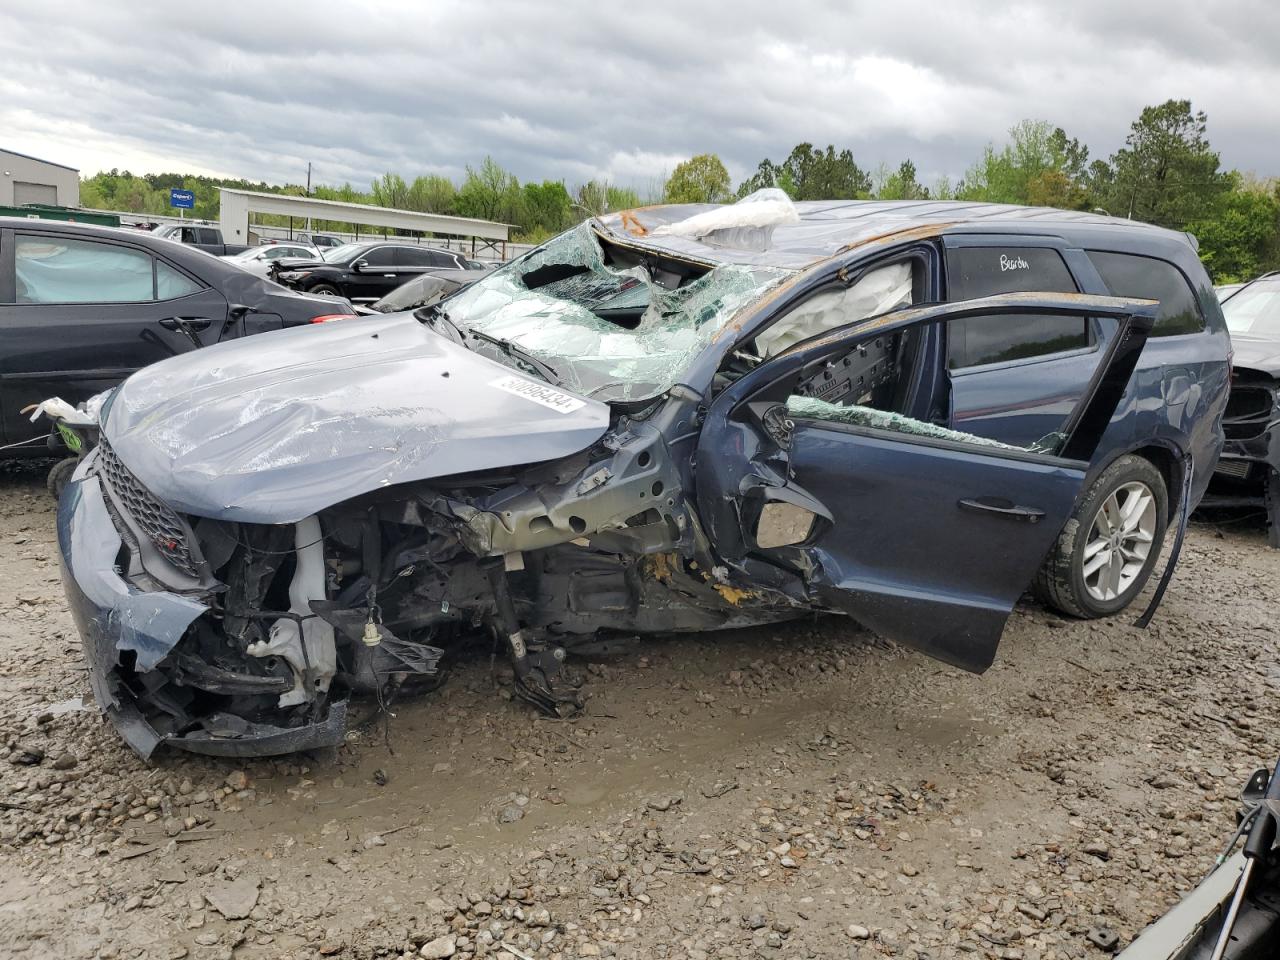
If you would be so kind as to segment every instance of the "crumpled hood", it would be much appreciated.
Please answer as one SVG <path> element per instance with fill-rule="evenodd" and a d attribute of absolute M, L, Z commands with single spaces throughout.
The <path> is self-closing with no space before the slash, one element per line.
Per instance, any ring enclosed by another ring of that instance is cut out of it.
<path fill-rule="evenodd" d="M 172 357 L 134 374 L 110 397 L 102 434 L 139 481 L 181 513 L 261 524 L 295 522 L 339 502 L 393 484 L 554 459 L 582 450 L 603 435 L 609 425 L 608 405 L 573 395 L 476 354 L 429 330 L 409 314 L 393 314 L 260 334 Z"/>
<path fill-rule="evenodd" d="M 1262 372 L 1272 376 L 1280 376 L 1280 340 L 1252 337 L 1242 334 L 1232 334 L 1233 366 Z"/>

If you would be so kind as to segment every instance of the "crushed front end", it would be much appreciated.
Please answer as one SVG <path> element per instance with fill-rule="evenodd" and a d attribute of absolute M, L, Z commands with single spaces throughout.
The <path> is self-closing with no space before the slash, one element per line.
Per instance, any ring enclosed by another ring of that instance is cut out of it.
<path fill-rule="evenodd" d="M 58 526 L 64 588 L 82 639 L 94 698 L 135 751 L 145 758 L 164 742 L 195 752 L 223 756 L 272 755 L 339 744 L 345 731 L 346 701 L 327 696 L 334 672 L 331 652 L 326 660 L 324 641 L 310 625 L 305 643 L 288 640 L 305 615 L 295 612 L 289 599 L 275 616 L 236 607 L 247 598 L 251 580 L 258 588 L 273 579 L 289 553 L 278 530 L 260 536 L 262 553 L 218 535 L 202 539 L 195 531 L 204 524 L 179 516 L 139 484 L 104 442 L 81 463 L 59 503 Z M 300 593 L 317 582 L 323 591 L 323 571 L 294 557 L 289 564 Z M 214 568 L 229 575 L 224 583 L 212 576 Z"/>
<path fill-rule="evenodd" d="M 1234 370 L 1227 408 L 1222 419 L 1225 441 L 1222 453 L 1215 467 L 1210 487 L 1200 506 L 1207 508 L 1262 508 L 1267 514 L 1268 536 L 1270 546 L 1280 548 L 1280 380 L 1267 372 L 1238 367 Z"/>
<path fill-rule="evenodd" d="M 105 441 L 80 467 L 59 507 L 59 529 L 67 594 L 84 642 L 95 697 L 133 748 L 146 758 L 161 744 L 225 757 L 270 755 L 339 744 L 344 736 L 347 702 L 355 694 L 379 703 L 439 684 L 449 657 L 469 643 L 503 647 L 511 663 L 514 693 L 545 711 L 564 714 L 581 707 L 581 694 L 564 663 L 577 646 L 610 636 L 726 628 L 791 616 L 803 605 L 795 599 L 730 583 L 711 558 L 686 499 L 681 472 L 657 425 L 623 417 L 600 442 L 574 456 L 543 464 L 407 484 L 359 496 L 293 524 L 258 524 L 182 516 L 144 488 Z"/>

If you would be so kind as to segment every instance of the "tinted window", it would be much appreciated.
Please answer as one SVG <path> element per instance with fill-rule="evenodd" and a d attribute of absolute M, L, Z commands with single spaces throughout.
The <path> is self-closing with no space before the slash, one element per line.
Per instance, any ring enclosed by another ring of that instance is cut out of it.
<path fill-rule="evenodd" d="M 358 259 L 362 259 L 371 266 L 380 267 L 388 267 L 394 265 L 395 249 L 388 247 L 373 248 Z"/>
<path fill-rule="evenodd" d="M 180 298 L 197 292 L 202 289 L 200 285 L 163 261 L 156 260 L 156 278 L 157 300 L 167 300 Z"/>
<path fill-rule="evenodd" d="M 1160 307 L 1151 336 L 1158 337 L 1200 332 L 1204 329 L 1204 321 L 1188 282 L 1177 268 L 1164 261 L 1142 256 L 1107 252 L 1089 251 L 1088 255 L 1110 292 L 1116 296 L 1160 300 Z"/>
<path fill-rule="evenodd" d="M 426 267 L 453 266 L 452 260 L 443 258 L 438 252 L 427 248 L 406 248 L 398 248 L 398 263 L 405 266 Z"/>
<path fill-rule="evenodd" d="M 21 303 L 76 303 L 139 302 L 153 300 L 152 256 L 127 247 L 88 240 L 18 235 L 15 244 L 15 266 L 17 301 Z"/>
<path fill-rule="evenodd" d="M 948 328 L 948 366 L 953 369 L 1051 354 L 1087 347 L 1090 341 L 1088 322 L 1085 318 L 1038 315 L 969 318 L 953 321 Z M 992 246 L 952 248 L 947 254 L 949 300 L 957 301 L 1013 292 L 1077 292 L 1078 288 L 1059 253 L 1049 248 Z"/>

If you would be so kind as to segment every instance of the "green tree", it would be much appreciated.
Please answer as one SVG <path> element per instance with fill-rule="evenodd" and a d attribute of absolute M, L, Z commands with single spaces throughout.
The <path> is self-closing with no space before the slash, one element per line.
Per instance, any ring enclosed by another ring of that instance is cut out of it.
<path fill-rule="evenodd" d="M 877 183 L 873 195 L 878 200 L 918 200 L 930 198 L 930 190 L 918 182 L 916 169 L 912 160 L 908 159 L 902 162 L 897 170 L 890 173 L 887 166 L 882 166 L 877 175 Z"/>
<path fill-rule="evenodd" d="M 873 186 L 871 176 L 857 165 L 849 149 L 838 151 L 830 144 L 823 150 L 808 143 L 802 143 L 794 147 L 787 159 L 776 168 L 776 184 L 796 200 L 853 199 L 868 198 Z"/>
<path fill-rule="evenodd" d="M 456 196 L 456 211 L 463 216 L 517 224 L 521 203 L 520 187 L 518 179 L 499 165 L 492 157 L 487 156 L 478 169 L 467 166 L 466 177 Z"/>
<path fill-rule="evenodd" d="M 407 209 L 409 200 L 409 188 L 403 177 L 396 173 L 389 172 L 374 180 L 371 189 L 372 198 L 375 205 L 399 209 Z"/>
<path fill-rule="evenodd" d="M 1088 150 L 1077 139 L 1068 137 L 1065 131 L 1042 120 L 1023 120 L 1009 130 L 1009 139 L 1000 149 L 990 143 L 984 150 L 982 158 L 968 170 L 955 191 L 959 199 L 1059 207 L 1066 209 L 1087 209 L 1094 205 L 1088 167 Z"/>
<path fill-rule="evenodd" d="M 523 188 L 524 230 L 529 233 L 535 232 L 545 238 L 563 231 L 574 222 L 572 202 L 569 194 L 562 181 L 546 180 L 539 184 L 527 182 Z"/>
<path fill-rule="evenodd" d="M 1263 182 L 1249 181 L 1234 172 L 1229 177 L 1233 188 L 1222 197 L 1218 206 L 1211 216 L 1188 224 L 1187 229 L 1197 236 L 1201 258 L 1216 283 L 1248 280 L 1267 270 L 1280 267 L 1280 181 Z"/>
<path fill-rule="evenodd" d="M 1219 155 L 1212 150 L 1207 137 L 1207 117 L 1203 111 L 1193 112 L 1189 100 L 1170 100 L 1157 106 L 1146 107 L 1132 125 L 1124 147 L 1111 156 L 1102 205 L 1113 214 L 1183 230 L 1190 222 L 1209 218 L 1231 186 L 1230 177 L 1220 169 Z"/>
<path fill-rule="evenodd" d="M 605 180 L 592 180 L 578 186 L 574 192 L 571 204 L 575 220 L 591 217 L 601 216 L 607 213 L 630 209 L 641 205 L 641 201 L 635 190 L 614 185 Z"/>
<path fill-rule="evenodd" d="M 677 165 L 665 186 L 665 200 L 669 203 L 719 203 L 730 199 L 730 177 L 719 156 L 712 154 L 699 154 Z"/>
<path fill-rule="evenodd" d="M 410 210 L 443 214 L 453 214 L 455 207 L 457 190 L 451 180 L 441 175 L 417 176 L 408 189 L 407 204 Z"/>
<path fill-rule="evenodd" d="M 742 198 L 761 189 L 778 187 L 779 170 L 770 159 L 766 158 L 760 161 L 754 174 L 739 185 L 737 192 L 738 198 Z"/>

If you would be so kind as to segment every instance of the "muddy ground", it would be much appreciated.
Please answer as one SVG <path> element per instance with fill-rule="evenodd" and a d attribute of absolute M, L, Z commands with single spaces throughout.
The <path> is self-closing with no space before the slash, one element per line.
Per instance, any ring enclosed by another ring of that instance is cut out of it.
<path fill-rule="evenodd" d="M 347 745 L 326 755 L 244 763 L 165 755 L 146 766 L 79 699 L 89 691 L 59 582 L 52 508 L 38 467 L 0 472 L 0 956 L 24 957 L 266 958 L 412 956 L 692 958 L 909 957 L 1104 957 L 1088 937 L 1110 929 L 1125 943 L 1202 876 L 1233 826 L 1234 795 L 1249 772 L 1280 753 L 1276 614 L 1280 607 L 1280 556 L 1252 525 L 1195 526 L 1164 607 L 1149 631 L 1132 627 L 1132 615 L 1097 623 L 1067 622 L 1029 604 L 1016 611 L 993 670 L 973 677 L 877 640 L 838 619 L 650 642 L 590 668 L 588 714 L 573 723 L 542 720 L 491 683 L 487 655 L 460 664 L 444 690 L 395 706 L 393 717 L 353 732 Z"/>

